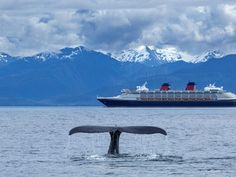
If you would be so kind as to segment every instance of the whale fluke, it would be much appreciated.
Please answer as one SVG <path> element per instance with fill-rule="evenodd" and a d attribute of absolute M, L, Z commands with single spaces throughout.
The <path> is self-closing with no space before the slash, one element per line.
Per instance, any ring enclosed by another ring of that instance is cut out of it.
<path fill-rule="evenodd" d="M 69 131 L 69 135 L 71 135 L 75 133 L 98 133 L 113 132 L 117 130 L 118 130 L 121 132 L 131 133 L 136 134 L 152 134 L 159 133 L 165 135 L 167 135 L 166 131 L 163 129 L 158 127 L 150 126 L 131 126 L 123 127 L 99 126 L 79 126 L 74 128 Z"/>
<path fill-rule="evenodd" d="M 71 135 L 75 133 L 100 133 L 111 132 L 115 130 L 115 128 L 114 127 L 104 126 L 78 126 L 80 127 L 76 127 L 72 129 L 69 131 L 69 135 Z"/>
<path fill-rule="evenodd" d="M 120 135 L 122 132 L 136 134 L 152 134 L 159 133 L 165 135 L 167 135 L 166 131 L 163 129 L 158 127 L 150 126 L 131 126 L 121 127 L 113 126 L 115 127 L 109 126 L 81 126 L 73 128 L 69 131 L 69 135 L 71 135 L 77 133 L 102 133 L 109 132 L 110 134 L 111 139 L 109 148 L 108 153 L 109 154 L 119 154 L 119 139 Z"/>
<path fill-rule="evenodd" d="M 136 134 L 152 134 L 159 133 L 165 135 L 167 135 L 166 131 L 163 129 L 158 127 L 150 126 L 128 126 L 126 127 L 121 127 L 121 132 L 131 133 Z"/>

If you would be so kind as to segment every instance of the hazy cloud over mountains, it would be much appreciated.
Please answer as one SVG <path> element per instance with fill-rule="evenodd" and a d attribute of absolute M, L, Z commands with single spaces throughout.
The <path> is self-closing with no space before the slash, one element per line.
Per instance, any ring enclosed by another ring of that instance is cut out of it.
<path fill-rule="evenodd" d="M 157 47 L 161 47 L 171 46 L 188 53 L 193 54 L 198 54 L 210 49 L 219 49 L 230 53 L 236 53 L 236 2 L 229 0 L 222 1 L 218 0 L 193 1 L 185 0 L 180 1 L 174 0 L 159 1 L 149 0 L 144 1 L 138 0 L 133 1 L 119 0 L 87 0 L 89 1 L 71 0 L 66 1 L 60 0 L 18 0 L 20 1 L 10 0 L 6 1 L 0 0 L 0 51 L 15 55 L 31 55 L 43 51 L 54 51 L 67 46 L 73 46 L 84 45 L 90 48 L 99 50 L 110 51 L 120 50 L 141 45 L 153 45 Z"/>

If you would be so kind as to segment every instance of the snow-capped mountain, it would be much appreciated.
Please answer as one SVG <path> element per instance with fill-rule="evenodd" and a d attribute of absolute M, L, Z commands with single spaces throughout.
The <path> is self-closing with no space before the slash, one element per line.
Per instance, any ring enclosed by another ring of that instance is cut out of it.
<path fill-rule="evenodd" d="M 161 48 L 156 48 L 153 46 L 139 46 L 141 47 L 136 47 L 138 48 L 124 50 L 120 52 L 111 54 L 113 55 L 111 56 L 121 62 L 135 62 L 142 63 L 150 65 L 158 65 L 168 63 L 172 63 L 178 61 L 184 61 L 190 63 L 194 63 L 205 62 L 210 59 L 215 58 L 221 58 L 224 56 L 223 53 L 218 50 L 213 50 L 209 51 L 197 56 L 192 56 L 187 54 L 172 47 L 168 48 L 164 48 L 160 49 Z"/>
<path fill-rule="evenodd" d="M 39 53 L 35 55 L 29 56 L 16 56 L 16 57 L 8 55 L 9 54 L 4 53 L 0 53 L 0 62 L 6 62 L 4 63 L 14 60 L 23 60 L 28 61 L 35 60 L 44 62 L 45 61 L 53 59 L 57 59 L 61 60 L 66 59 L 64 60 L 70 59 L 74 59 L 79 58 L 77 57 L 84 54 L 85 53 L 97 52 L 88 49 L 82 46 L 78 46 L 80 47 L 71 48 L 67 47 L 55 52 L 45 52 Z"/>
<path fill-rule="evenodd" d="M 135 62 L 143 61 L 145 64 L 135 63 L 124 63 L 116 60 L 108 55 L 81 47 L 67 48 L 62 49 L 57 52 L 45 52 L 29 57 L 13 57 L 4 53 L 0 55 L 0 65 L 0 105 L 97 105 L 96 96 L 110 96 L 117 95 L 124 88 L 132 88 L 147 81 L 149 84 L 149 88 L 156 88 L 164 82 L 172 83 L 174 88 L 183 88 L 187 81 L 190 80 L 197 82 L 200 88 L 210 83 L 216 83 L 223 86 L 228 89 L 234 91 L 236 90 L 236 82 L 234 79 L 236 75 L 235 67 L 236 63 L 236 55 L 234 54 L 225 56 L 220 59 L 208 61 L 199 59 L 199 61 L 207 61 L 200 64 L 182 62 L 174 62 L 182 59 L 186 57 L 174 49 L 163 49 L 159 50 L 152 47 L 141 47 L 136 52 L 137 56 Z M 210 52 L 205 55 L 202 55 L 202 59 L 209 59 L 212 57 L 220 57 L 214 52 Z M 157 62 L 172 62 L 167 65 L 162 65 L 154 66 Z M 151 65 L 145 65 L 148 61 Z"/>
<path fill-rule="evenodd" d="M 71 48 L 67 47 L 60 50 L 56 52 L 46 52 L 40 53 L 30 57 L 30 58 L 34 58 L 40 60 L 45 61 L 49 59 L 72 59 L 77 58 L 75 57 L 83 53 L 84 52 L 90 52 L 92 51 L 82 46 L 78 46 L 80 47 Z"/>
<path fill-rule="evenodd" d="M 4 53 L 0 53 L 0 62 L 8 62 L 8 60 L 12 57 L 8 55 L 9 54 Z"/>
<path fill-rule="evenodd" d="M 216 58 L 214 59 L 218 58 L 221 58 L 225 55 L 219 50 L 211 50 L 209 51 L 204 53 L 198 56 L 197 56 L 190 61 L 193 63 L 205 62 L 208 61 L 209 59 Z"/>
<path fill-rule="evenodd" d="M 56 58 L 57 59 L 58 58 L 58 54 L 54 52 L 42 52 L 44 53 L 40 53 L 31 57 L 32 58 L 36 58 L 34 59 L 45 61 L 49 59 L 55 59 Z"/>
<path fill-rule="evenodd" d="M 153 46 L 140 46 L 134 49 L 129 49 L 116 53 L 112 54 L 112 57 L 118 60 L 118 61 L 127 62 L 136 62 L 150 64 L 154 65 L 158 65 L 166 63 L 169 63 L 177 61 L 183 60 L 183 59 L 180 53 L 174 48 L 168 48 L 160 49 L 156 48 Z"/>
<path fill-rule="evenodd" d="M 124 50 L 120 52 L 117 52 L 110 54 L 100 51 L 94 51 L 82 46 L 73 48 L 67 47 L 55 52 L 43 52 L 32 56 L 24 57 L 13 57 L 5 53 L 0 53 L 0 63 L 6 63 L 15 59 L 21 59 L 29 61 L 30 60 L 37 60 L 42 62 L 48 60 L 54 59 L 65 60 L 71 60 L 79 58 L 86 53 L 96 52 L 98 54 L 102 54 L 102 53 L 119 61 L 122 62 L 141 63 L 150 66 L 156 66 L 167 63 L 172 63 L 178 61 L 184 61 L 190 63 L 196 63 L 205 62 L 213 58 L 221 58 L 224 56 L 223 53 L 218 50 L 211 50 L 200 55 L 194 56 L 189 55 L 172 47 L 166 48 L 157 48 L 153 46 L 140 46 L 136 48 Z"/>

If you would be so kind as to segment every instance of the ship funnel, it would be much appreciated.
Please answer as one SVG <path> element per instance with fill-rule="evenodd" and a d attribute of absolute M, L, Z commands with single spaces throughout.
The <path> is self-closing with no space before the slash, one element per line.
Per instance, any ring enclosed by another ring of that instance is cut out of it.
<path fill-rule="evenodd" d="M 160 89 L 162 91 L 166 91 L 170 90 L 170 84 L 168 83 L 163 83 Z"/>
<path fill-rule="evenodd" d="M 192 91 L 196 90 L 196 86 L 195 82 L 188 82 L 188 83 L 185 90 Z"/>

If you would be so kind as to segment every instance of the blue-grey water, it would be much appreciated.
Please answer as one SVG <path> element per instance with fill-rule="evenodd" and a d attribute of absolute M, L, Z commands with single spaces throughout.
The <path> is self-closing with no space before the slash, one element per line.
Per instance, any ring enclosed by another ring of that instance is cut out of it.
<path fill-rule="evenodd" d="M 232 108 L 209 109 L 207 108 L 183 108 L 179 109 L 175 108 L 141 108 L 137 109 L 119 108 L 114 109 L 101 107 L 15 107 L 2 107 L 0 110 L 0 177 L 54 177 L 73 177 L 81 176 L 86 177 L 111 176 L 146 176 L 150 177 L 159 176 L 236 176 L 236 109 Z M 166 129 L 168 134 L 166 137 L 160 134 L 150 135 L 140 135 L 128 134 L 122 133 L 120 141 L 120 148 L 121 154 L 118 156 L 107 156 L 106 154 L 109 144 L 109 134 L 75 134 L 69 137 L 68 132 L 71 128 L 81 125 L 91 125 L 147 125 L 158 126 Z"/>

